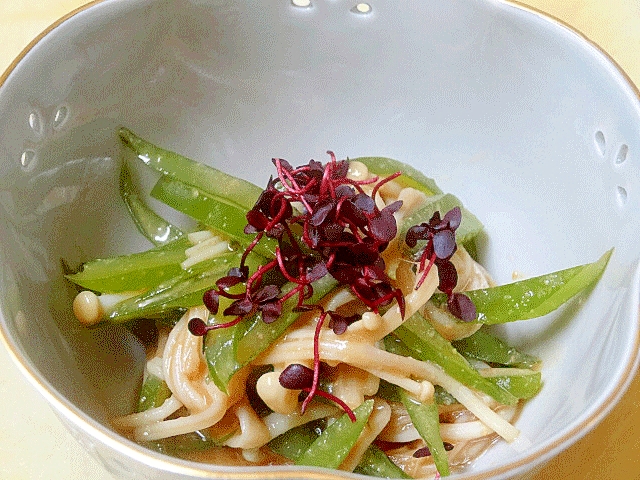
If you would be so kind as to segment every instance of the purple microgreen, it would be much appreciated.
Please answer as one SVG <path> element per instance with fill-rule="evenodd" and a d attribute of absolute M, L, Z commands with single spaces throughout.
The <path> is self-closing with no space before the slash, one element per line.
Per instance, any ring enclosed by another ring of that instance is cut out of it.
<path fill-rule="evenodd" d="M 280 288 L 276 285 L 270 284 L 263 287 L 256 291 L 253 295 L 253 301 L 256 303 L 260 303 L 265 302 L 269 300 L 272 300 L 278 296 L 281 292 Z"/>
<path fill-rule="evenodd" d="M 190 320 L 188 324 L 188 328 L 191 334 L 195 336 L 203 336 L 208 332 L 208 327 L 206 323 L 200 318 L 195 317 Z"/>
<path fill-rule="evenodd" d="M 400 200 L 380 209 L 373 198 L 380 187 L 397 177 L 399 172 L 381 180 L 374 178 L 359 180 L 347 178 L 349 162 L 337 160 L 333 152 L 328 152 L 331 160 L 325 164 L 312 160 L 302 166 L 294 167 L 284 159 L 273 158 L 277 176 L 270 178 L 254 206 L 246 215 L 245 234 L 256 235 L 242 254 L 240 265 L 218 280 L 213 288 L 207 291 L 203 297 L 204 303 L 212 313 L 217 314 L 221 296 L 233 301 L 222 314 L 235 317 L 231 322 L 207 326 L 203 320 L 193 321 L 191 326 L 193 334 L 204 334 L 209 330 L 237 324 L 244 318 L 258 314 L 265 323 L 275 322 L 282 314 L 285 302 L 296 302 L 291 308 L 294 312 L 317 310 L 320 314 L 314 337 L 314 358 L 313 379 L 307 390 L 308 395 L 302 406 L 303 412 L 316 393 L 325 396 L 318 388 L 320 361 L 319 345 L 320 331 L 326 316 L 330 315 L 329 327 L 337 334 L 342 334 L 358 316 L 346 316 L 324 311 L 320 305 L 303 303 L 313 296 L 313 283 L 330 273 L 341 284 L 348 285 L 356 296 L 374 312 L 396 301 L 404 317 L 404 298 L 400 290 L 393 287 L 381 255 L 397 234 L 397 225 L 394 215 L 403 205 Z M 250 275 L 247 261 L 253 250 L 266 236 L 276 241 L 275 256 Z M 411 230 L 407 241 L 416 244 L 430 229 L 421 228 Z M 293 287 L 282 293 L 281 280 L 292 282 Z M 372 195 L 365 194 L 362 185 L 373 185 Z M 452 213 L 446 220 L 453 225 L 457 218 Z M 433 219 L 442 231 L 441 221 L 438 217 Z M 450 244 L 439 242 L 446 247 Z"/>
<path fill-rule="evenodd" d="M 475 320 L 477 315 L 476 308 L 472 300 L 462 293 L 453 293 L 448 298 L 447 305 L 451 313 L 458 318 L 464 321 L 470 322 Z"/>
<path fill-rule="evenodd" d="M 457 284 L 458 278 L 457 271 L 455 267 L 451 261 L 442 261 L 437 263 L 438 267 L 439 280 L 439 284 L 438 288 L 443 292 L 450 295 Z"/>
<path fill-rule="evenodd" d="M 216 286 L 222 290 L 226 290 L 238 284 L 243 282 L 243 278 L 236 276 L 226 276 L 222 277 L 216 281 Z"/>
<path fill-rule="evenodd" d="M 327 202 L 317 207 L 314 212 L 310 219 L 310 224 L 316 227 L 321 225 L 327 218 L 330 212 L 335 209 L 336 205 L 335 201 L 327 201 Z"/>
<path fill-rule="evenodd" d="M 433 250 L 436 255 L 437 259 L 448 259 L 454 253 L 456 248 L 455 233 L 451 230 L 441 230 L 436 232 L 433 236 Z"/>
<path fill-rule="evenodd" d="M 461 209 L 456 206 L 446 213 L 443 219 L 443 223 L 445 221 L 452 230 L 456 230 L 460 226 L 462 219 L 461 213 Z"/>
<path fill-rule="evenodd" d="M 365 214 L 374 214 L 376 210 L 376 205 L 374 199 L 370 196 L 363 193 L 358 193 L 354 198 L 352 202 L 355 207 L 360 211 Z"/>
<path fill-rule="evenodd" d="M 204 336 L 208 332 L 212 330 L 218 329 L 229 328 L 235 326 L 245 317 L 239 316 L 233 320 L 229 322 L 219 324 L 207 325 L 201 318 L 195 317 L 190 320 L 188 324 L 188 328 L 191 334 L 195 336 Z"/>
<path fill-rule="evenodd" d="M 361 318 L 361 315 L 356 314 L 349 316 L 345 316 L 338 314 L 334 312 L 329 312 L 330 319 L 328 327 L 331 328 L 336 335 L 340 335 L 346 332 L 346 331 L 350 325 Z"/>
<path fill-rule="evenodd" d="M 280 316 L 282 312 L 282 303 L 275 301 L 273 302 L 268 302 L 260 305 L 259 309 L 262 314 L 262 319 L 264 323 L 268 324 L 272 323 L 277 320 Z"/>
<path fill-rule="evenodd" d="M 213 289 L 211 289 L 204 292 L 203 297 L 203 302 L 206 308 L 214 315 L 218 313 L 219 305 L 219 297 L 218 292 Z"/>
<path fill-rule="evenodd" d="M 420 240 L 425 240 L 426 244 L 420 255 L 418 271 L 421 275 L 416 285 L 416 289 L 422 285 L 434 263 L 438 267 L 439 284 L 438 288 L 448 296 L 448 307 L 451 313 L 458 318 L 465 321 L 471 321 L 475 319 L 476 311 L 472 301 L 464 295 L 453 293 L 458 281 L 458 276 L 455 266 L 450 260 L 457 249 L 455 237 L 455 231 L 461 223 L 461 212 L 459 207 L 454 207 L 441 218 L 440 212 L 436 211 L 428 222 L 409 228 L 405 237 L 405 242 L 410 248 L 414 248 Z"/>
<path fill-rule="evenodd" d="M 311 283 L 323 277 L 328 274 L 327 265 L 323 262 L 318 262 L 311 268 L 307 272 L 305 276 L 306 280 Z"/>
<path fill-rule="evenodd" d="M 234 301 L 229 307 L 227 307 L 222 314 L 230 316 L 245 316 L 251 313 L 254 309 L 254 304 L 248 298 L 245 298 Z"/>
<path fill-rule="evenodd" d="M 372 235 L 378 240 L 382 242 L 390 242 L 397 235 L 397 226 L 395 218 L 392 213 L 383 210 L 380 214 L 370 219 L 370 227 Z"/>
<path fill-rule="evenodd" d="M 301 364 L 291 364 L 283 370 L 279 376 L 279 382 L 282 387 L 293 390 L 301 390 L 305 388 L 310 388 L 313 382 L 314 374 L 313 370 Z"/>

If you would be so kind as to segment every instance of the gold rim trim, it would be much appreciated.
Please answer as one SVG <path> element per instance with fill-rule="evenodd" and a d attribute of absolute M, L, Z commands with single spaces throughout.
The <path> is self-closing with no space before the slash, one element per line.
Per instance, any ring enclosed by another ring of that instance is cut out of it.
<path fill-rule="evenodd" d="M 640 102 L 640 89 L 624 69 L 607 51 L 581 31 L 558 17 L 534 7 L 525 4 L 518 0 L 500 0 L 501 3 L 523 10 L 540 17 L 558 26 L 568 30 L 582 39 L 586 43 L 590 45 L 594 48 L 610 62 L 624 78 L 634 92 Z"/>
<path fill-rule="evenodd" d="M 0 77 L 0 87 L 2 86 L 8 77 L 27 54 L 47 35 L 56 28 L 70 18 L 88 9 L 93 6 L 106 1 L 104 0 L 94 0 L 86 4 L 82 5 L 63 16 L 50 25 L 31 41 L 18 55 L 10 64 Z"/>
<path fill-rule="evenodd" d="M 67 403 L 52 391 L 24 361 L 15 344 L 10 341 L 4 328 L 0 328 L 0 339 L 15 363 L 25 376 L 56 409 L 62 415 L 69 421 L 86 431 L 88 426 L 90 431 L 90 435 L 109 447 L 124 454 L 129 457 L 152 468 L 160 468 L 168 472 L 208 479 L 260 480 L 297 479 L 302 475 L 310 480 L 344 480 L 346 476 L 337 472 L 281 468 L 274 467 L 254 472 L 237 472 L 235 468 L 217 472 L 208 471 L 201 468 L 189 466 L 189 462 L 156 454 L 124 438 L 87 417 L 74 406 Z M 633 349 L 638 352 L 624 367 L 620 378 L 615 387 L 602 403 L 607 407 L 596 411 L 547 447 L 520 460 L 478 474 L 462 475 L 463 480 L 478 480 L 514 472 L 562 447 L 568 447 L 570 438 L 580 437 L 593 428 L 608 415 L 616 402 L 621 398 L 633 379 L 636 372 L 636 365 L 640 357 L 640 309 L 636 318 L 637 326 Z M 568 30 L 593 47 L 611 63 L 632 89 L 640 102 L 640 90 L 618 62 L 601 47 L 576 28 L 555 16 L 515 0 L 501 0 L 501 4 L 517 8 L 535 15 L 558 26 Z M 73 10 L 53 23 L 30 42 L 18 55 L 0 77 L 0 88 L 27 54 L 46 36 L 67 20 L 97 5 L 105 2 L 105 0 L 94 0 Z"/>

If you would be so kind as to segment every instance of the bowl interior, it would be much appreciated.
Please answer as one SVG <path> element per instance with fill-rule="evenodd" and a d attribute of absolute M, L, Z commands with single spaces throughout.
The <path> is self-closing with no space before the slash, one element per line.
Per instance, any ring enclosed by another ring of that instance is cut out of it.
<path fill-rule="evenodd" d="M 264 185 L 272 157 L 282 157 L 297 165 L 314 158 L 325 162 L 328 148 L 341 157 L 381 154 L 407 162 L 435 178 L 443 190 L 457 194 L 487 227 L 479 243 L 479 256 L 499 283 L 511 281 L 513 272 L 526 277 L 592 261 L 614 246 L 615 251 L 605 275 L 590 295 L 547 317 L 501 328 L 506 338 L 543 358 L 544 390 L 526 406 L 518 422 L 524 437 L 516 446 L 499 445 L 474 464 L 468 472 L 491 471 L 497 465 L 542 461 L 582 434 L 620 394 L 637 360 L 638 334 L 637 304 L 640 209 L 640 176 L 638 170 L 640 108 L 636 92 L 602 53 L 568 28 L 509 4 L 468 0 L 407 2 L 371 1 L 371 12 L 359 14 L 355 2 L 315 0 L 310 8 L 297 7 L 288 0 L 264 2 L 178 0 L 117 2 L 106 0 L 60 24 L 32 49 L 0 86 L 0 218 L 0 300 L 3 335 L 31 375 L 73 414 L 89 423 L 107 425 L 110 416 L 128 412 L 134 402 L 144 351 L 122 326 L 103 326 L 89 330 L 77 326 L 70 310 L 74 290 L 62 279 L 62 263 L 74 267 L 89 258 L 146 249 L 119 200 L 117 182 L 122 151 L 115 138 L 115 127 L 123 124 L 160 145 Z"/>

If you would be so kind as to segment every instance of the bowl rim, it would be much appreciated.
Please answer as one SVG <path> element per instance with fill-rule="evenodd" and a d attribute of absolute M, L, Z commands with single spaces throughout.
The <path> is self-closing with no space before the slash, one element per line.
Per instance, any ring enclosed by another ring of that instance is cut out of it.
<path fill-rule="evenodd" d="M 0 321 L 0 342 L 6 349 L 11 359 L 25 378 L 47 401 L 59 415 L 106 446 L 149 467 L 196 478 L 252 480 L 269 479 L 295 479 L 304 474 L 305 478 L 323 480 L 338 480 L 351 477 L 356 478 L 354 474 L 310 467 L 275 466 L 271 467 L 244 467 L 240 473 L 237 467 L 218 466 L 218 472 L 197 466 L 217 467 L 215 465 L 183 460 L 154 452 L 122 436 L 98 422 L 63 397 L 22 354 L 17 344 L 11 339 L 3 321 Z M 632 349 L 636 354 L 631 356 L 621 370 L 619 379 L 606 396 L 601 399 L 599 407 L 543 448 L 520 459 L 477 473 L 461 474 L 465 480 L 478 480 L 521 472 L 529 465 L 540 465 L 582 438 L 606 417 L 625 393 L 636 375 L 640 364 L 640 305 L 636 313 L 636 333 Z M 609 65 L 612 71 L 621 76 L 640 103 L 640 89 L 616 60 L 599 45 L 574 26 L 555 16 L 517 0 L 496 0 L 496 6 L 508 6 L 532 14 L 543 20 L 568 31 L 579 41 L 594 49 Z M 0 75 L 0 90 L 14 71 L 31 51 L 50 33 L 72 18 L 111 0 L 93 0 L 76 8 L 55 21 L 29 42 Z M 637 265 L 635 280 L 640 275 L 640 265 Z M 0 311 L 0 320 L 4 317 Z M 640 286 L 635 285 L 636 292 Z M 490 0 L 486 3 L 495 3 Z"/>

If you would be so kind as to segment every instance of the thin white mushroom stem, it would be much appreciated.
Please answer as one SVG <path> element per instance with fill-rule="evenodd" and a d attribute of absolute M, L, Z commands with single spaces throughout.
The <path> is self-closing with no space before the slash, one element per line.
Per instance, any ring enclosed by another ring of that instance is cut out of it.
<path fill-rule="evenodd" d="M 133 291 L 109 294 L 105 294 L 97 295 L 93 292 L 89 291 L 83 291 L 77 294 L 73 302 L 73 312 L 79 322 L 85 326 L 91 326 L 96 324 L 105 319 L 105 314 L 111 310 L 115 305 L 122 301 L 139 295 L 142 291 Z"/>
<path fill-rule="evenodd" d="M 334 334 L 332 339 L 327 332 L 323 332 L 320 338 L 320 346 L 319 350 L 322 361 L 333 362 L 344 362 L 375 374 L 392 374 L 387 378 L 401 377 L 427 380 L 434 384 L 440 385 L 451 394 L 480 420 L 507 441 L 511 443 L 519 434 L 519 430 L 497 414 L 473 391 L 448 375 L 436 364 L 390 353 L 371 345 L 343 340 L 337 340 Z M 267 364 L 285 361 L 292 362 L 313 358 L 313 347 L 312 342 L 298 340 L 277 344 L 266 352 L 258 361 Z"/>

